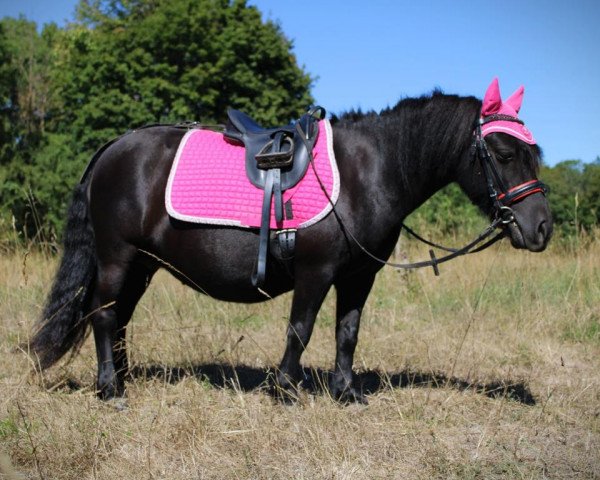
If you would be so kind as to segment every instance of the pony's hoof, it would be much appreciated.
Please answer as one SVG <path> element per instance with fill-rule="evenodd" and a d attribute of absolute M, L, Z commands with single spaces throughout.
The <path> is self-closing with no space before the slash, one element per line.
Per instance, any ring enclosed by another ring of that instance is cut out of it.
<path fill-rule="evenodd" d="M 334 387 L 330 389 L 332 397 L 338 402 L 344 405 L 353 404 L 351 403 L 357 404 L 368 405 L 368 401 L 365 395 L 354 387 L 348 387 L 340 389 Z"/>
<path fill-rule="evenodd" d="M 99 384 L 97 387 L 97 395 L 99 399 L 108 402 L 116 399 L 120 399 L 126 396 L 125 392 L 125 388 L 124 384 L 120 385 L 116 385 L 112 382 L 101 387 Z"/>
<path fill-rule="evenodd" d="M 268 391 L 271 396 L 280 403 L 287 405 L 292 405 L 297 403 L 299 399 L 299 393 L 298 386 L 291 382 L 287 375 L 279 374 L 270 378 Z"/>

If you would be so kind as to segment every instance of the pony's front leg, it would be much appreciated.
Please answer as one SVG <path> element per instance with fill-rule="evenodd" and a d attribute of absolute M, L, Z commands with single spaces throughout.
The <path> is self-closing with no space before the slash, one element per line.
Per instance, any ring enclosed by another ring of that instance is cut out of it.
<path fill-rule="evenodd" d="M 285 351 L 276 376 L 275 395 L 284 400 L 294 400 L 297 396 L 297 386 L 302 377 L 302 369 L 300 363 L 300 358 L 310 339 L 317 314 L 331 285 L 331 280 L 320 272 L 297 272 L 290 319 L 287 331 L 287 342 Z"/>
<path fill-rule="evenodd" d="M 372 287 L 376 274 L 367 274 L 360 277 L 354 277 L 336 283 L 337 296 L 336 315 L 336 351 L 335 370 L 329 386 L 332 396 L 342 402 L 350 402 L 367 403 L 367 399 L 353 384 L 353 357 L 357 342 L 361 315 L 364 305 Z"/>

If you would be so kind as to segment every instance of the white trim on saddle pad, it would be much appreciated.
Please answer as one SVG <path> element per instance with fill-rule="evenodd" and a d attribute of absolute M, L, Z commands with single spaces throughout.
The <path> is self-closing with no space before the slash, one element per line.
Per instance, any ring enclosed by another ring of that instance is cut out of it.
<path fill-rule="evenodd" d="M 179 211 L 174 207 L 172 198 L 173 188 L 182 156 L 188 141 L 198 130 L 189 130 L 182 138 L 178 147 L 168 179 L 165 194 L 165 204 L 167 212 L 171 217 L 182 221 L 200 224 L 240 227 L 244 228 L 258 228 L 260 225 L 248 225 L 242 220 L 227 218 L 209 217 L 192 215 Z M 320 133 L 325 135 L 327 154 L 331 171 L 331 178 L 332 182 L 330 196 L 331 201 L 334 205 L 339 198 L 340 184 L 340 178 L 333 147 L 333 135 L 329 120 L 321 120 L 323 128 Z M 315 224 L 331 212 L 332 204 L 323 196 L 323 208 L 309 218 L 293 225 L 285 219 L 281 228 L 305 228 Z M 301 188 L 302 181 L 298 185 L 288 191 L 293 201 L 296 188 Z M 255 187 L 259 195 L 262 199 L 262 190 Z M 313 164 L 308 167 L 314 176 Z M 256 216 L 260 219 L 260 209 L 257 209 Z M 245 179 L 245 167 L 243 163 L 240 168 L 244 169 L 243 175 Z M 322 152 L 324 147 L 320 147 Z"/>
<path fill-rule="evenodd" d="M 339 170 L 338 169 L 333 146 L 333 135 L 331 126 L 329 120 L 325 119 L 324 123 L 327 143 L 328 157 L 329 158 L 333 176 L 333 187 L 330 198 L 323 210 L 316 216 L 300 224 L 297 228 L 306 228 L 316 223 L 321 220 L 330 213 L 333 207 L 337 202 L 339 196 L 340 184 Z M 308 168 L 313 168 L 310 164 Z"/>

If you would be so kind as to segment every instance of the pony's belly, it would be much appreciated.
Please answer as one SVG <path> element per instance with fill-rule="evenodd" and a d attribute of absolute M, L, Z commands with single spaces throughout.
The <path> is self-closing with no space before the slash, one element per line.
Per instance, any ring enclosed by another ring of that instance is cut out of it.
<path fill-rule="evenodd" d="M 223 301 L 245 303 L 257 303 L 269 300 L 293 289 L 293 282 L 291 278 L 278 275 L 274 272 L 268 272 L 268 279 L 265 286 L 259 289 L 252 285 L 250 274 L 245 278 L 231 278 L 224 276 L 211 275 L 189 276 L 183 277 L 177 274 L 175 276 L 197 291 L 217 300 Z"/>
<path fill-rule="evenodd" d="M 172 229 L 164 235 L 161 250 L 155 253 L 155 261 L 187 285 L 202 293 L 219 300 L 237 302 L 259 302 L 267 300 L 293 289 L 293 279 L 284 266 L 271 256 L 268 260 L 265 286 L 260 290 L 253 286 L 251 279 L 256 267 L 258 251 L 258 235 L 251 231 L 225 227 L 213 228 L 186 225 L 183 229 Z"/>

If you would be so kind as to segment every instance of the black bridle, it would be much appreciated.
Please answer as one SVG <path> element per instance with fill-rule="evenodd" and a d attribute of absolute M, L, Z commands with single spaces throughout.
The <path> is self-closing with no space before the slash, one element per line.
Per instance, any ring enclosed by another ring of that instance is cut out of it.
<path fill-rule="evenodd" d="M 473 148 L 481 164 L 486 180 L 489 195 L 495 210 L 495 218 L 503 218 L 503 223 L 507 224 L 514 222 L 514 214 L 510 206 L 527 197 L 536 193 L 540 193 L 545 194 L 548 190 L 547 186 L 538 179 L 530 180 L 509 188 L 503 177 L 500 173 L 483 137 L 481 127 L 486 124 L 495 121 L 506 121 L 524 124 L 520 119 L 507 115 L 495 114 L 481 118 L 477 123 L 474 130 L 473 139 Z"/>
<path fill-rule="evenodd" d="M 536 193 L 546 194 L 548 187 L 538 179 L 533 179 L 509 188 L 503 177 L 498 170 L 494 159 L 490 153 L 481 128 L 485 124 L 495 121 L 507 121 L 524 124 L 520 119 L 508 115 L 494 114 L 479 119 L 475 126 L 473 134 L 472 153 L 480 162 L 485 178 L 489 196 L 492 201 L 494 212 L 494 218 L 490 225 L 473 241 L 459 249 L 448 248 L 434 243 L 423 238 L 404 224 L 401 225 L 409 234 L 426 244 L 451 253 L 441 258 L 436 258 L 433 250 L 428 251 L 432 260 L 406 264 L 388 264 L 398 268 L 411 269 L 430 266 L 434 269 L 435 275 L 440 275 L 437 265 L 462 255 L 479 252 L 489 247 L 505 236 L 505 229 L 498 233 L 491 240 L 479 245 L 486 239 L 501 225 L 508 225 L 516 222 L 515 216 L 511 206 L 527 197 Z"/>
<path fill-rule="evenodd" d="M 492 238 L 486 241 L 495 231 L 498 227 L 516 223 L 512 205 L 535 193 L 545 194 L 548 190 L 547 186 L 537 179 L 530 180 L 512 187 L 507 187 L 507 184 L 495 165 L 495 161 L 490 153 L 482 133 L 481 127 L 487 123 L 500 120 L 524 124 L 520 119 L 506 115 L 494 114 L 479 119 L 474 128 L 473 136 L 472 151 L 480 162 L 485 177 L 489 195 L 493 203 L 494 210 L 494 218 L 488 227 L 476 238 L 463 247 L 458 249 L 445 247 L 425 239 L 402 223 L 402 228 L 417 239 L 433 247 L 446 251 L 451 253 L 437 259 L 433 250 L 429 249 L 430 260 L 411 263 L 395 263 L 386 261 L 377 257 L 367 250 L 345 226 L 325 188 L 315 168 L 311 150 L 309 150 L 310 163 L 321 188 L 327 197 L 332 207 L 332 212 L 335 216 L 342 229 L 366 255 L 379 263 L 401 269 L 415 269 L 425 267 L 432 267 L 436 276 L 439 276 L 438 265 L 463 255 L 480 252 L 494 244 L 505 236 L 504 228 Z"/>

